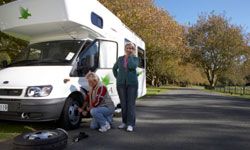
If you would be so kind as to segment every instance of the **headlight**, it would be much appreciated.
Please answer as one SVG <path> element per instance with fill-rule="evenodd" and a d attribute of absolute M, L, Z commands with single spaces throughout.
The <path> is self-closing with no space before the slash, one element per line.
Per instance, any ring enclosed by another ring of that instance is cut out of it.
<path fill-rule="evenodd" d="M 26 92 L 26 96 L 29 97 L 43 97 L 47 96 L 51 93 L 52 89 L 52 86 L 48 85 L 50 86 L 36 86 L 28 87 Z"/>

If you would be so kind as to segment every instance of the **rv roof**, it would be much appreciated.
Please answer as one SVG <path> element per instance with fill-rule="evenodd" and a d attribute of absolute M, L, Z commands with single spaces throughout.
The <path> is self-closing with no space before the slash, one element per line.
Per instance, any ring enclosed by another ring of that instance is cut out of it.
<path fill-rule="evenodd" d="M 96 0 L 28 0 L 19 0 L 0 6 L 0 29 L 4 32 L 13 36 L 29 41 L 33 42 L 38 41 L 48 40 L 48 38 L 52 40 L 65 39 L 83 39 L 88 37 L 92 38 L 99 37 L 107 38 L 111 36 L 121 35 L 116 32 L 125 32 L 125 34 L 131 35 L 139 41 L 143 42 L 140 38 L 127 27 L 111 12 Z M 102 18 L 103 26 L 99 26 L 94 23 L 96 20 L 100 22 Z M 92 12 L 101 18 L 91 18 Z"/>

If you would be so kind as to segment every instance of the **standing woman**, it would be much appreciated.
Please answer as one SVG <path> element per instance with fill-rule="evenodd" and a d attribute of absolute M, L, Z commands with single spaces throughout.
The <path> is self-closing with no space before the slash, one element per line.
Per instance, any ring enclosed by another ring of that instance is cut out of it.
<path fill-rule="evenodd" d="M 125 55 L 118 58 L 117 62 L 114 64 L 113 69 L 113 73 L 117 80 L 117 89 L 120 100 L 122 112 L 122 123 L 118 128 L 122 129 L 127 128 L 126 130 L 130 132 L 132 132 L 134 127 L 135 127 L 135 102 L 137 97 L 138 83 L 137 75 L 136 70 L 139 61 L 137 57 L 135 55 L 135 45 L 130 42 L 125 45 Z"/>

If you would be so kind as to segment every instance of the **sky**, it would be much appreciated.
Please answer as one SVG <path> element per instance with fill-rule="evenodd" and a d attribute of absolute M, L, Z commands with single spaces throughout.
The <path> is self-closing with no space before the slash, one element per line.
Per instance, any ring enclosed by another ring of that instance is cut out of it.
<path fill-rule="evenodd" d="M 243 27 L 244 31 L 249 33 L 250 31 L 250 0 L 155 0 L 155 4 L 159 7 L 160 7 L 168 11 L 173 18 L 178 22 L 183 25 L 193 24 L 197 22 L 198 17 L 202 12 L 209 13 L 214 10 L 217 13 L 223 13 L 225 12 L 226 17 L 231 19 L 230 23 L 240 25 Z"/>

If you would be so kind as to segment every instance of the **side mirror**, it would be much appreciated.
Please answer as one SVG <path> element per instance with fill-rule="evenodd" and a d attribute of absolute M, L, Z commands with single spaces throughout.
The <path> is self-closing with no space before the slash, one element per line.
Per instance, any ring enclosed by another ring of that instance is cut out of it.
<path fill-rule="evenodd" d="M 7 67 L 8 63 L 8 61 L 7 60 L 3 60 L 2 63 L 2 67 L 5 68 Z"/>
<path fill-rule="evenodd" d="M 94 55 L 90 55 L 89 58 L 89 62 L 88 63 L 90 68 L 94 67 L 95 65 L 95 56 Z"/>

